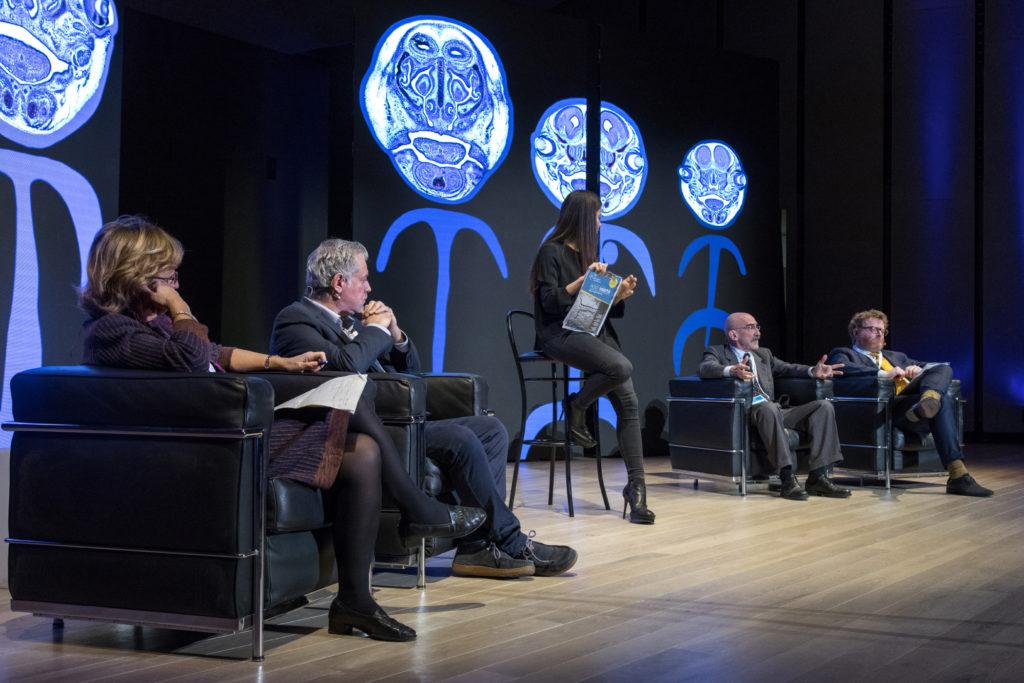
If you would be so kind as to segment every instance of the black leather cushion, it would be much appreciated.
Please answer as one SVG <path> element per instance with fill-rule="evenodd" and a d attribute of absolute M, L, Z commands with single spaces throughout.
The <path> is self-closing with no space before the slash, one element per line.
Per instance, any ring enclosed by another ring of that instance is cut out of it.
<path fill-rule="evenodd" d="M 398 373 L 371 373 L 368 378 L 375 386 L 376 393 L 375 404 L 376 413 L 384 422 L 395 421 L 422 420 L 426 412 L 426 384 L 420 376 Z"/>
<path fill-rule="evenodd" d="M 319 549 L 312 533 L 291 533 L 267 536 L 265 549 L 268 565 L 273 567 L 273 571 L 267 573 L 265 579 L 265 596 L 267 603 L 272 605 L 287 599 L 304 595 L 317 589 L 320 583 Z"/>
<path fill-rule="evenodd" d="M 13 435 L 11 455 L 10 536 L 31 540 L 200 552 L 238 553 L 252 550 L 252 500 L 253 464 L 257 457 L 255 440 L 178 439 L 124 435 L 92 435 L 19 432 Z M 20 401 L 22 387 L 15 388 L 15 402 Z"/>
<path fill-rule="evenodd" d="M 431 374 L 423 374 L 427 389 L 426 400 L 427 419 L 434 420 L 484 414 L 488 407 L 488 386 L 484 378 L 478 375 L 459 373 L 445 373 Z"/>
<path fill-rule="evenodd" d="M 274 478 L 267 483 L 266 500 L 267 507 L 266 516 L 267 533 L 271 534 L 314 529 L 325 524 L 323 495 L 319 489 L 288 479 Z"/>
<path fill-rule="evenodd" d="M 209 428 L 258 428 L 271 422 L 273 391 L 270 385 L 258 379 L 239 375 L 202 373 L 176 373 L 77 366 L 39 368 L 18 373 L 11 381 L 11 391 L 19 397 L 13 401 L 14 421 L 61 424 Z M 132 391 L 120 390 L 127 379 L 132 382 Z"/>

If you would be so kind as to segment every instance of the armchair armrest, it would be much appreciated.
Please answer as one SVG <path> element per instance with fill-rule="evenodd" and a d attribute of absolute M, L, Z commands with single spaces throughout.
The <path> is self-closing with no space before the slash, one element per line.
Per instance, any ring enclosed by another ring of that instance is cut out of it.
<path fill-rule="evenodd" d="M 799 377 L 795 378 L 779 378 L 775 380 L 775 388 L 776 400 L 784 394 L 789 396 L 791 405 L 799 405 L 816 400 L 826 400 L 833 397 L 833 385 L 831 379 L 819 379 L 808 377 Z"/>
<path fill-rule="evenodd" d="M 375 405 L 377 414 L 385 422 L 413 422 L 422 420 L 427 411 L 427 387 L 423 379 L 415 375 L 400 373 L 369 373 L 369 379 L 376 389 Z"/>
<path fill-rule="evenodd" d="M 265 382 L 243 376 L 217 373 L 186 373 L 108 368 L 82 365 L 41 367 L 20 373 L 11 379 L 12 393 L 19 397 L 13 406 L 13 418 L 17 422 L 153 428 L 186 427 L 196 429 L 236 428 L 254 430 L 266 429 L 272 422 L 272 387 Z"/>
<path fill-rule="evenodd" d="M 485 378 L 479 375 L 464 373 L 429 373 L 421 376 L 427 384 L 426 407 L 428 419 L 435 420 L 486 414 L 488 407 L 488 386 Z"/>
<path fill-rule="evenodd" d="M 278 405 L 312 389 L 331 379 L 352 374 L 348 372 L 324 371 L 313 373 L 303 373 L 269 371 L 261 372 L 244 373 L 248 377 L 257 377 L 267 381 L 274 389 L 274 404 Z M 369 387 L 366 391 L 369 398 L 373 397 L 373 387 Z"/>
<path fill-rule="evenodd" d="M 697 399 L 750 399 L 752 395 L 752 382 L 725 378 L 703 379 L 697 376 L 687 376 L 671 379 L 669 383 L 670 396 L 675 397 Z"/>
<path fill-rule="evenodd" d="M 885 399 L 892 399 L 895 395 L 895 385 L 891 379 L 874 377 L 840 377 L 833 379 L 834 394 L 836 398 L 855 398 L 880 400 Z"/>
<path fill-rule="evenodd" d="M 425 412 L 425 396 L 426 392 L 424 382 L 418 376 L 398 373 L 371 373 L 363 395 L 374 402 L 376 412 L 383 421 L 408 421 L 421 418 Z M 280 372 L 250 373 L 250 375 L 267 380 L 273 387 L 275 394 L 275 405 L 282 403 L 331 379 L 352 374 L 347 372 L 323 371 L 309 374 Z"/>

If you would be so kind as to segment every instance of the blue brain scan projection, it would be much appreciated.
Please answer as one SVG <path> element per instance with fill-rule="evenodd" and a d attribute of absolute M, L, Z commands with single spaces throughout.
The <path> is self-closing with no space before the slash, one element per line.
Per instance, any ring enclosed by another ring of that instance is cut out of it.
<path fill-rule="evenodd" d="M 511 144 L 512 108 L 503 67 L 492 45 L 472 27 L 448 18 L 436 16 L 417 16 L 393 24 L 378 41 L 370 66 L 361 83 L 360 104 L 371 133 L 406 183 L 421 196 L 436 202 L 455 204 L 470 200 L 503 161 Z"/>
<path fill-rule="evenodd" d="M 545 194 L 555 206 L 560 206 L 565 197 L 572 191 L 586 189 L 586 101 L 582 98 L 570 98 L 557 102 L 545 111 L 531 137 L 534 176 Z M 602 102 L 600 120 L 600 196 L 602 200 L 602 219 L 612 219 L 627 213 L 640 197 L 647 177 L 647 159 L 642 137 L 636 123 L 620 108 L 608 102 Z"/>
<path fill-rule="evenodd" d="M 117 16 L 113 2 L 105 0 L 0 0 L 0 136 L 32 149 L 49 147 L 73 133 L 93 115 L 103 95 L 117 28 Z M 3 245 L 14 252 L 14 268 L 6 342 L 0 398 L 0 422 L 12 419 L 10 380 L 17 372 L 42 365 L 43 351 L 39 306 L 40 260 L 46 244 L 37 241 L 37 226 L 33 216 L 32 187 L 45 183 L 65 202 L 75 231 L 84 283 L 86 256 L 93 236 L 102 223 L 99 200 L 90 182 L 77 171 L 58 160 L 13 150 L 0 149 L 0 173 L 12 183 L 15 201 L 14 245 Z M 0 448 L 10 444 L 10 433 L 0 433 Z"/>
<path fill-rule="evenodd" d="M 117 17 L 113 2 L 108 0 L 0 0 L 0 135 L 29 148 L 40 148 L 52 145 L 78 129 L 93 113 L 101 98 L 107 76 L 117 25 Z"/>
<path fill-rule="evenodd" d="M 714 140 L 707 140 L 698 143 L 687 152 L 683 162 L 678 168 L 681 193 L 687 205 L 702 224 L 714 229 L 722 229 L 732 224 L 742 210 L 746 192 L 747 177 L 737 153 L 726 143 Z"/>

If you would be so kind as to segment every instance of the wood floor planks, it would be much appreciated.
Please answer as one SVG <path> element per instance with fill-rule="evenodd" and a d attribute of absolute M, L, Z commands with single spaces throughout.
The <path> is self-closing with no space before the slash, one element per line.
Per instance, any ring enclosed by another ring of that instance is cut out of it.
<path fill-rule="evenodd" d="M 540 541 L 571 544 L 581 552 L 578 564 L 567 576 L 500 581 L 449 576 L 450 555 L 431 559 L 428 590 L 380 587 L 375 595 L 391 614 L 419 631 L 417 643 L 384 643 L 326 633 L 329 591 L 318 592 L 309 606 L 275 618 L 267 625 L 266 660 L 261 666 L 248 661 L 249 633 L 221 636 L 69 620 L 62 631 L 53 631 L 50 620 L 9 611 L 9 593 L 0 590 L 0 680 L 33 681 L 334 681 L 642 681 L 1024 680 L 1024 446 L 969 446 L 970 468 L 981 483 L 997 491 L 992 500 L 946 496 L 943 477 L 906 479 L 891 490 L 857 487 L 851 500 L 784 501 L 760 486 L 742 498 L 731 484 L 701 481 L 698 487 L 662 459 L 648 460 L 648 492 L 658 522 L 652 526 L 631 525 L 621 519 L 622 463 L 604 461 L 612 511 L 603 510 L 592 460 L 573 461 L 576 518 L 568 518 L 561 471 L 557 477 L 554 506 L 547 507 L 547 463 L 526 463 L 522 468 L 515 512 Z"/>

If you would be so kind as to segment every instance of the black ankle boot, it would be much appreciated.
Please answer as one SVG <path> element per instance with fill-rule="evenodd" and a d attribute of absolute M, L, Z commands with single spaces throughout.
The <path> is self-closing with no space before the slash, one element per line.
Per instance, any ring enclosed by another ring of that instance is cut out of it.
<path fill-rule="evenodd" d="M 577 395 L 573 394 L 564 399 L 563 408 L 567 424 L 567 429 L 574 443 L 584 448 L 594 448 L 597 444 L 596 440 L 589 431 L 586 425 L 586 408 L 575 408 L 574 401 Z"/>
<path fill-rule="evenodd" d="M 622 492 L 625 503 L 624 504 L 623 519 L 625 519 L 627 505 L 629 509 L 629 518 L 631 523 L 644 524 L 653 524 L 655 520 L 655 514 L 646 506 L 646 489 L 645 482 L 641 480 L 630 480 L 625 487 Z"/>

